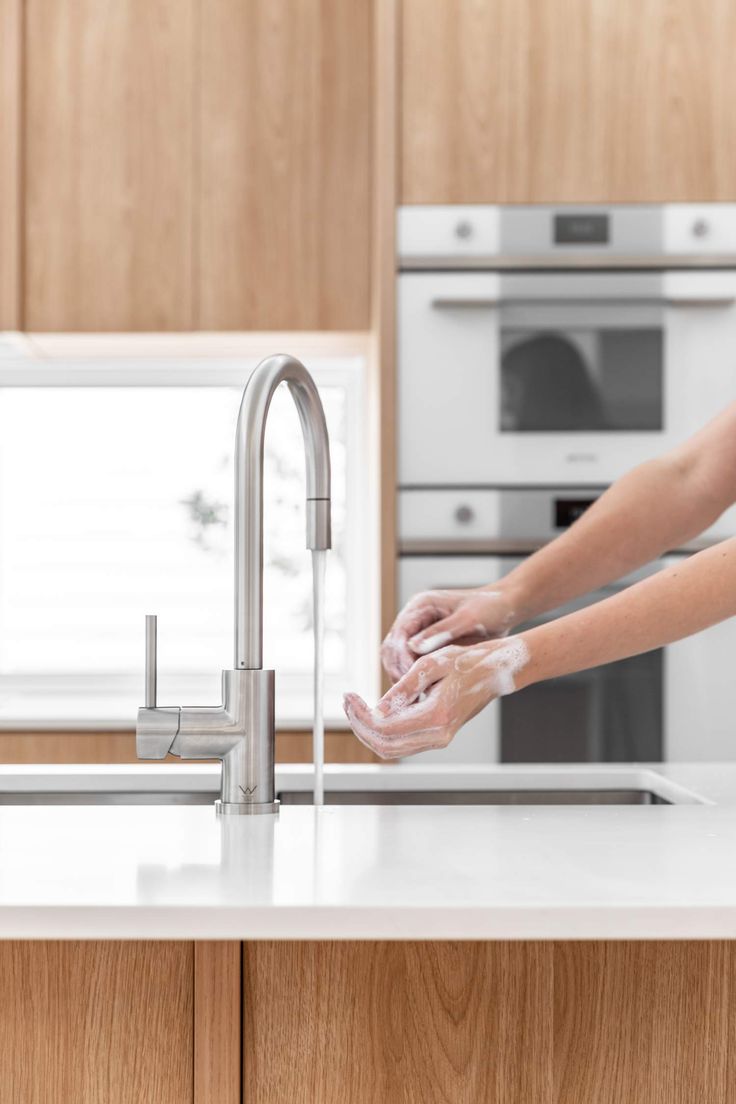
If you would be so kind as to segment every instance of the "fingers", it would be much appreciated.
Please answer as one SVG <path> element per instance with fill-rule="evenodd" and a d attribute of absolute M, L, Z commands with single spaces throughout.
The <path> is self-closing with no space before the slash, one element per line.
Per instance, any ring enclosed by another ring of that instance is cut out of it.
<path fill-rule="evenodd" d="M 382 664 L 388 675 L 395 680 L 401 678 L 415 662 L 416 654 L 408 646 L 408 639 L 437 620 L 438 612 L 434 597 L 430 591 L 414 597 L 399 614 L 381 647 L 381 658 Z"/>
<path fill-rule="evenodd" d="M 451 666 L 456 649 L 447 649 L 414 662 L 410 668 L 378 702 L 377 711 L 385 716 L 398 713 L 418 700 L 425 691 L 444 677 Z"/>
<path fill-rule="evenodd" d="M 373 752 L 383 759 L 395 759 L 433 748 L 445 747 L 451 738 L 452 734 L 445 720 L 439 693 L 436 689 L 424 700 L 406 707 L 399 713 L 385 715 L 376 710 L 372 711 L 357 694 L 345 694 L 344 708 L 352 729 L 358 739 Z"/>
<path fill-rule="evenodd" d="M 392 680 L 400 679 L 405 672 L 409 670 L 416 658 L 409 648 L 406 636 L 392 630 L 381 645 L 380 655 L 383 668 Z"/>
<path fill-rule="evenodd" d="M 473 620 L 466 611 L 459 609 L 442 619 L 434 622 L 429 628 L 417 633 L 408 640 L 408 645 L 412 652 L 418 655 L 425 655 L 445 646 L 455 639 L 459 639 L 472 633 L 474 628 Z"/>

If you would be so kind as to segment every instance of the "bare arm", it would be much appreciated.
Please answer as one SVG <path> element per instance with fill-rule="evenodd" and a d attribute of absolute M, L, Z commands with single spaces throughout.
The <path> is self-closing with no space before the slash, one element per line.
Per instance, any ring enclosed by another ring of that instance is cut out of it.
<path fill-rule="evenodd" d="M 736 402 L 697 434 L 665 456 L 639 466 L 608 489 L 569 530 L 533 555 L 497 583 L 474 590 L 423 593 L 415 597 L 399 615 L 381 650 L 385 668 L 394 679 L 403 676 L 417 657 L 453 642 L 467 644 L 498 636 L 531 617 L 550 610 L 622 576 L 693 538 L 711 525 L 736 498 Z"/>
<path fill-rule="evenodd" d="M 688 558 L 605 600 L 565 617 L 546 623 L 519 635 L 528 653 L 528 660 L 516 679 L 516 689 L 538 681 L 593 667 L 654 649 L 691 635 L 736 614 L 736 541 L 735 537 Z"/>
<path fill-rule="evenodd" d="M 661 556 L 663 552 L 679 547 L 709 527 L 736 498 L 736 402 L 701 431 L 667 455 L 639 466 L 612 485 L 569 530 L 531 557 L 501 581 L 517 613 L 517 621 L 554 608 L 579 595 L 587 593 Z"/>
<path fill-rule="evenodd" d="M 464 723 L 495 698 L 546 679 L 579 671 L 660 647 L 736 615 L 736 538 L 719 544 L 662 571 L 604 601 L 505 640 L 497 640 L 466 647 L 448 646 L 418 660 L 371 711 L 357 695 L 346 695 L 345 708 L 350 724 L 359 739 L 383 758 L 398 758 L 431 748 L 445 747 Z"/>

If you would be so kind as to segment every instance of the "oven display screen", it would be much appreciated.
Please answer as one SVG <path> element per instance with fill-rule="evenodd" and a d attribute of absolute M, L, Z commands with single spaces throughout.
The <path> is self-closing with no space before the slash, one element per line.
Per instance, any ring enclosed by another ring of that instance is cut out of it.
<path fill-rule="evenodd" d="M 556 528 L 567 528 L 580 518 L 585 511 L 596 501 L 596 497 L 581 499 L 555 499 L 554 504 L 554 524 Z"/>
<path fill-rule="evenodd" d="M 604 214 L 570 213 L 572 214 L 555 214 L 554 219 L 554 243 L 563 245 L 572 244 L 609 244 L 609 216 Z"/>

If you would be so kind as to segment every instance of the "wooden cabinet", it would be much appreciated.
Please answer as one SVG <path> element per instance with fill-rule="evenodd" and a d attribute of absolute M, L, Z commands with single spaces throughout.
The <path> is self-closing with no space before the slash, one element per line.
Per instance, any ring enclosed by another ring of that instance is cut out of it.
<path fill-rule="evenodd" d="M 136 763 L 135 735 L 131 732 L 0 732 L 0 764 L 72 764 L 76 763 L 109 764 Z M 333 763 L 375 763 L 380 761 L 351 732 L 342 730 L 325 732 L 325 761 Z M 276 761 L 280 763 L 308 763 L 312 761 L 312 734 L 307 731 L 279 731 L 276 735 Z M 180 759 L 170 756 L 167 761 L 177 764 L 183 763 Z"/>
<path fill-rule="evenodd" d="M 732 943 L 251 943 L 244 947 L 244 1080 L 254 1104 L 286 1104 L 302 1098 L 329 1104 L 358 1099 L 363 1104 L 690 1104 L 730 1104 L 736 1097 L 736 944 Z"/>
<path fill-rule="evenodd" d="M 402 0 L 401 202 L 405 203 L 622 202 L 710 201 L 736 199 L 736 75 L 732 46 L 736 36 L 736 6 L 729 0 L 614 0 L 434 0 L 430 18 L 425 0 Z"/>
<path fill-rule="evenodd" d="M 197 40 L 193 0 L 126 0 L 110 5 L 91 0 L 25 0 L 27 31 L 25 35 L 23 325 L 28 330 L 184 330 L 193 326 L 194 166 L 196 130 L 192 110 L 195 81 Z"/>
<path fill-rule="evenodd" d="M 731 1104 L 736 1097 L 736 943 L 372 942 L 29 942 L 0 942 L 0 1104 L 131 1104 L 242 1104 L 291 1104 L 296 1100 L 333 1104 L 585 1104 Z"/>
<path fill-rule="evenodd" d="M 25 0 L 22 115 L 22 253 L 13 271 L 21 282 L 18 325 L 28 330 L 361 329 L 369 324 L 371 123 L 371 4 L 365 0 L 230 0 L 122 0 L 112 5 L 89 0 Z M 21 0 L 0 0 L 0 41 L 6 49 Z M 0 151 L 0 229 L 9 203 L 8 183 L 19 164 L 7 169 Z M 14 124 L 0 114 L 0 137 Z M 4 98 L 10 81 L 6 70 L 0 77 Z M 7 282 L 0 266 L 0 297 Z M 19 95 L 20 67 L 12 83 Z"/>
<path fill-rule="evenodd" d="M 372 2 L 366 0 L 216 0 L 202 5 L 199 121 L 197 325 L 205 329 L 364 329 L 369 323 L 370 266 Z"/>
<path fill-rule="evenodd" d="M 194 951 L 192 943 L 40 942 L 0 942 L 0 977 L 3 989 L 0 1004 L 0 1104 L 133 1104 L 180 1104 L 192 1100 L 193 1062 Z"/>
<path fill-rule="evenodd" d="M 22 62 L 22 0 L 0 0 L 0 330 L 14 330 L 20 328 L 20 238 L 21 84 Z"/>
<path fill-rule="evenodd" d="M 239 942 L 0 941 L 0 1104 L 241 1104 L 241 972 L 242 948 Z"/>

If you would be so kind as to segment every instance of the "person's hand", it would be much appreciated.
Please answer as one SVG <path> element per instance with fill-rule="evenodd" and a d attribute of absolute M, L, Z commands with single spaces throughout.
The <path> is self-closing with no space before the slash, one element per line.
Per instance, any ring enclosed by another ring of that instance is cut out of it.
<path fill-rule="evenodd" d="M 513 692 L 516 687 L 515 680 L 528 662 L 528 651 L 522 636 L 464 647 L 449 646 L 417 660 L 410 669 L 384 696 L 372 711 L 357 694 L 346 694 L 343 705 L 350 725 L 358 739 L 381 758 L 390 759 L 405 757 L 426 750 L 446 747 L 463 724 L 495 698 Z"/>
<path fill-rule="evenodd" d="M 382 663 L 388 675 L 395 680 L 401 678 L 415 663 L 417 656 L 428 654 L 451 643 L 466 645 L 504 636 L 515 624 L 515 615 L 508 596 L 502 588 L 492 589 L 481 588 L 426 591 L 415 595 L 400 612 L 384 641 L 381 650 Z"/>

